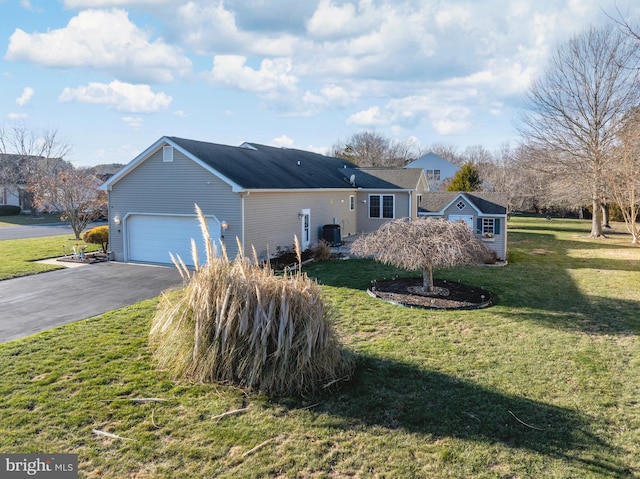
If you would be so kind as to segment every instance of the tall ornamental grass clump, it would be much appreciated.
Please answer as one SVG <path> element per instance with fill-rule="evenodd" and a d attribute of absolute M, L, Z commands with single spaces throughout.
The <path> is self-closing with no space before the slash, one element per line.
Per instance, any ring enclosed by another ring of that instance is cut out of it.
<path fill-rule="evenodd" d="M 201 382 L 223 382 L 273 395 L 307 395 L 316 393 L 351 376 L 354 366 L 353 357 L 341 347 L 332 323 L 330 310 L 323 300 L 319 285 L 299 270 L 278 276 L 268 266 L 259 266 L 255 252 L 253 263 L 241 255 L 230 261 L 223 246 L 219 256 L 212 243 L 201 210 L 196 206 L 207 249 L 207 263 L 199 265 L 195 242 L 191 242 L 196 270 L 188 270 L 180 258 L 173 258 L 186 283 L 182 289 L 164 294 L 161 299 L 150 331 L 150 343 L 160 367 L 169 371 L 175 378 Z M 296 237 L 296 250 L 300 259 L 300 250 Z"/>

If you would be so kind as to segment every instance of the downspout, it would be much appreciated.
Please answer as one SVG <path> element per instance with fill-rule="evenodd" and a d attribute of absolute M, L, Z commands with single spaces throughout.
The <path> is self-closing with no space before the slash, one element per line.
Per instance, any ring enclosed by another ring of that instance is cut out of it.
<path fill-rule="evenodd" d="M 242 251 L 243 256 L 245 252 L 245 230 L 246 226 L 245 211 L 245 197 L 250 195 L 250 191 L 243 191 L 241 194 L 241 237 L 240 239 Z"/>

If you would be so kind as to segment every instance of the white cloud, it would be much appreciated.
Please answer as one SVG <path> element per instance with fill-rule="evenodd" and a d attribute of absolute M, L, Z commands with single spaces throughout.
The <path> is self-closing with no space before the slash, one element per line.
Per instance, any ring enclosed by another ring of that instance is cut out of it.
<path fill-rule="evenodd" d="M 84 103 L 105 105 L 117 111 L 136 113 L 152 113 L 166 110 L 172 102 L 172 98 L 164 93 L 154 93 L 149 85 L 137 85 L 114 81 L 109 84 L 93 83 L 76 88 L 65 88 L 59 97 L 59 101 L 64 102 L 76 101 Z"/>
<path fill-rule="evenodd" d="M 236 14 L 226 8 L 224 2 L 203 2 L 191 1 L 178 8 L 178 18 L 181 23 L 177 34 L 183 35 L 185 43 L 191 45 L 201 54 L 209 53 L 218 54 L 235 54 L 239 53 L 272 57 L 290 56 L 304 41 L 287 32 L 268 34 L 264 32 L 242 31 L 236 23 Z"/>
<path fill-rule="evenodd" d="M 326 155 L 329 153 L 330 147 L 323 146 L 319 146 L 309 145 L 305 148 L 305 150 L 324 155 Z"/>
<path fill-rule="evenodd" d="M 11 121 L 21 120 L 27 118 L 28 116 L 27 114 L 21 113 L 16 113 L 12 112 L 8 114 L 7 115 L 7 119 Z"/>
<path fill-rule="evenodd" d="M 172 3 L 173 0 L 64 0 L 64 4 L 67 9 L 77 9 L 96 8 L 116 6 L 122 6 L 124 7 L 132 5 L 142 5 L 157 6 L 161 4 L 165 4 Z"/>
<path fill-rule="evenodd" d="M 134 129 L 139 129 L 143 123 L 143 119 L 141 117 L 125 116 L 126 117 L 122 117 L 122 121 L 128 125 L 130 127 Z"/>
<path fill-rule="evenodd" d="M 35 92 L 35 90 L 31 87 L 25 87 L 23 90 L 22 95 L 18 98 L 16 99 L 16 103 L 21 106 L 23 106 L 27 104 L 33 96 Z"/>
<path fill-rule="evenodd" d="M 285 135 L 281 136 L 273 139 L 272 141 L 274 146 L 289 148 L 291 148 L 294 144 L 294 140 Z"/>
<path fill-rule="evenodd" d="M 42 12 L 42 9 L 38 8 L 34 8 L 30 0 L 20 0 L 20 5 L 26 10 L 34 12 Z"/>
<path fill-rule="evenodd" d="M 355 124 L 365 126 L 372 126 L 383 125 L 388 124 L 389 120 L 383 116 L 381 112 L 379 107 L 375 106 L 365 110 L 361 111 L 351 115 L 347 120 L 347 124 Z"/>
<path fill-rule="evenodd" d="M 357 17 L 356 10 L 356 6 L 347 2 L 340 6 L 336 5 L 330 0 L 321 0 L 313 15 L 307 23 L 307 30 L 313 36 L 322 38 L 326 37 L 345 36 L 351 32 L 356 28 Z"/>
<path fill-rule="evenodd" d="M 345 107 L 351 104 L 359 97 L 359 93 L 355 91 L 351 93 L 341 86 L 335 85 L 328 85 L 321 88 L 319 95 L 308 91 L 302 96 L 303 104 L 312 109 L 319 110 L 329 108 L 340 108 Z"/>
<path fill-rule="evenodd" d="M 10 38 L 5 60 L 14 61 L 28 61 L 41 66 L 61 68 L 84 67 L 113 72 L 117 77 L 141 81 L 165 82 L 174 80 L 174 74 L 185 75 L 191 72 L 191 61 L 183 55 L 179 48 L 166 44 L 162 39 L 150 40 L 150 33 L 139 28 L 129 20 L 128 13 L 123 10 L 114 9 L 109 11 L 99 10 L 84 10 L 71 19 L 65 28 L 30 34 L 20 29 L 16 29 Z"/>
<path fill-rule="evenodd" d="M 451 91 L 447 92 L 441 91 L 422 94 L 389 101 L 386 108 L 391 119 L 394 123 L 410 127 L 414 127 L 424 121 L 428 121 L 437 133 L 443 135 L 466 132 L 471 125 L 472 110 L 467 104 L 471 103 L 476 94 L 474 90 L 462 92 Z"/>
<path fill-rule="evenodd" d="M 443 5 L 435 15 L 436 24 L 441 28 L 445 28 L 451 26 L 456 26 L 458 27 L 463 26 L 467 29 L 470 23 L 472 11 L 468 6 L 462 5 Z"/>
<path fill-rule="evenodd" d="M 266 59 L 262 60 L 259 70 L 255 70 L 246 65 L 247 58 L 243 56 L 231 55 L 216 55 L 214 59 L 213 69 L 209 78 L 216 84 L 260 94 L 272 94 L 278 92 L 289 92 L 294 90 L 298 81 L 297 77 L 291 74 L 292 67 L 290 59 L 286 58 Z"/>

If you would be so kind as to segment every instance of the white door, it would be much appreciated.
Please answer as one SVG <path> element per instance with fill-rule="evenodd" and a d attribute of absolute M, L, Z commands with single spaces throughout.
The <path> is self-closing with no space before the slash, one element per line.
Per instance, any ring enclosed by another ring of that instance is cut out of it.
<path fill-rule="evenodd" d="M 131 261 L 166 264 L 171 264 L 170 252 L 176 257 L 180 256 L 186 264 L 192 266 L 194 263 L 191 250 L 191 238 L 196 241 L 200 263 L 204 263 L 206 259 L 205 247 L 198 219 L 193 215 L 174 216 L 166 215 L 153 215 L 135 214 L 127 217 L 125 223 L 127 246 L 125 253 L 125 259 Z M 221 232 L 220 223 L 216 218 L 208 217 L 207 222 L 212 241 L 219 247 Z"/>
<path fill-rule="evenodd" d="M 301 246 L 302 252 L 309 248 L 311 241 L 310 211 L 310 209 L 303 209 L 301 212 Z"/>
<path fill-rule="evenodd" d="M 471 215 L 449 215 L 448 220 L 452 222 L 456 221 L 461 220 L 467 223 L 467 224 L 472 231 L 474 230 L 473 220 L 473 216 Z"/>

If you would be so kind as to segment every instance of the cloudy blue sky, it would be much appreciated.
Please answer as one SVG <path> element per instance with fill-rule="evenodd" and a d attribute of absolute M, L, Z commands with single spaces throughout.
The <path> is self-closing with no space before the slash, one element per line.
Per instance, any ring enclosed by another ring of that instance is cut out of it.
<path fill-rule="evenodd" d="M 513 124 L 530 80 L 543 72 L 553 46 L 591 25 L 610 22 L 606 14 L 617 16 L 616 8 L 631 20 L 640 16 L 640 2 L 622 0 L 269 0 L 0 0 L 0 126 L 6 129 L 18 124 L 36 130 L 53 128 L 73 148 L 67 158 L 78 166 L 117 162 L 126 163 L 164 134 L 234 145 L 245 141 L 325 152 L 332 144 L 362 130 L 374 130 L 390 138 L 413 141 L 418 148 L 441 142 L 463 148 L 478 144 L 492 150 L 505 142 L 517 142 Z"/>

